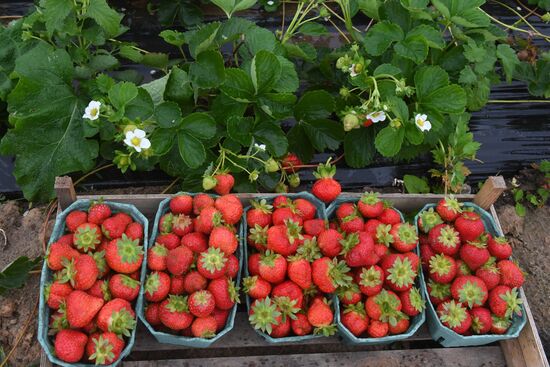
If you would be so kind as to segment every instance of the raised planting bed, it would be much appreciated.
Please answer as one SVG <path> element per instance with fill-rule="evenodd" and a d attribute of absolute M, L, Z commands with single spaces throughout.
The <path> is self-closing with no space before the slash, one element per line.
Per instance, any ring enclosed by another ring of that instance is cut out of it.
<path fill-rule="evenodd" d="M 269 344 L 251 328 L 242 302 L 236 315 L 234 328 L 221 339 L 208 348 L 192 348 L 183 346 L 158 343 L 142 324 L 138 325 L 134 347 L 129 355 L 124 359 L 122 366 L 134 367 L 163 366 L 188 366 L 192 365 L 213 366 L 233 366 L 250 365 L 273 366 L 277 365 L 294 366 L 370 365 L 383 366 L 415 365 L 434 366 L 450 365 L 473 366 L 548 366 L 536 327 L 526 298 L 522 290 L 519 291 L 523 299 L 527 321 L 518 338 L 499 342 L 479 347 L 467 347 L 445 348 L 432 340 L 425 324 L 409 339 L 382 346 L 352 346 L 347 344 L 338 336 L 319 338 L 296 343 Z M 478 195 L 461 195 L 456 197 L 462 201 L 473 201 L 490 212 L 498 227 L 500 225 L 492 204 L 504 189 L 503 178 L 490 178 Z M 171 195 L 123 195 L 103 196 L 104 200 L 134 204 L 152 223 L 160 202 Z M 379 196 L 389 201 L 398 209 L 404 213 L 413 213 L 421 209 L 425 204 L 438 202 L 442 195 L 419 195 L 383 194 Z M 61 211 L 77 198 L 70 178 L 57 178 L 56 188 Z M 239 194 L 245 207 L 250 200 L 261 196 L 261 194 Z M 361 193 L 342 193 L 343 197 L 359 198 Z M 51 366 L 44 354 L 40 367 Z M 79 199 L 97 199 L 97 196 L 78 196 Z"/>

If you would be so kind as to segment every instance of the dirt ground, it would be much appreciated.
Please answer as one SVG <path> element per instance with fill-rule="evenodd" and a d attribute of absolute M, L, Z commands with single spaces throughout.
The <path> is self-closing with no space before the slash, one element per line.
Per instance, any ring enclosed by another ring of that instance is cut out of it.
<path fill-rule="evenodd" d="M 505 197 L 497 203 L 497 209 L 503 229 L 514 247 L 514 256 L 528 275 L 524 289 L 526 294 L 547 354 L 550 358 L 550 310 L 548 302 L 550 290 L 550 232 L 547 227 L 550 220 L 550 207 L 533 210 L 529 210 L 525 218 L 517 217 L 509 198 Z M 10 366 L 35 366 L 39 365 L 40 347 L 36 339 L 37 318 L 35 310 L 39 286 L 39 274 L 33 274 L 23 288 L 6 293 L 0 300 L 0 356 L 9 352 L 27 321 L 31 319 L 29 326 L 23 335 L 21 343 L 10 359 Z M 46 215 L 44 206 L 29 209 L 25 201 L 8 201 L 0 204 L 0 228 L 5 232 L 6 242 L 0 230 L 0 270 L 18 257 L 23 255 L 33 258 L 42 254 L 41 230 Z M 156 187 L 130 188 L 96 192 L 100 194 L 160 193 L 163 189 Z M 47 239 L 53 223 L 49 224 L 46 233 Z"/>

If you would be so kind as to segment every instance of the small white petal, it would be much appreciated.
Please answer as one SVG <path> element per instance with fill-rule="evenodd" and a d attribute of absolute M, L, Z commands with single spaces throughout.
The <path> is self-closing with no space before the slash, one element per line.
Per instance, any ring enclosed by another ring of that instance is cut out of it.
<path fill-rule="evenodd" d="M 150 142 L 147 138 L 143 138 L 140 143 L 140 148 L 145 149 L 149 149 L 151 147 L 151 143 Z"/>
<path fill-rule="evenodd" d="M 425 121 L 424 126 L 424 131 L 428 131 L 431 130 L 432 125 L 431 124 L 429 121 Z"/>
<path fill-rule="evenodd" d="M 131 140 L 132 139 L 126 138 L 124 141 L 125 144 L 131 147 L 133 147 L 133 143 L 132 145 Z"/>
<path fill-rule="evenodd" d="M 133 132 L 135 137 L 140 138 L 140 139 L 145 137 L 146 135 L 145 131 L 140 129 L 135 129 Z"/>
<path fill-rule="evenodd" d="M 256 148 L 260 150 L 261 150 L 265 151 L 266 149 L 266 145 L 264 144 L 259 144 L 255 143 L 254 146 Z"/>
<path fill-rule="evenodd" d="M 267 0 L 267 5 L 270 6 L 272 6 L 274 3 L 274 1 L 270 0 L 268 2 Z"/>
<path fill-rule="evenodd" d="M 379 111 L 371 113 L 370 112 L 367 116 L 367 119 L 369 119 L 374 123 L 385 121 L 386 117 L 386 115 L 384 111 Z"/>
<path fill-rule="evenodd" d="M 134 146 L 135 150 L 139 153 L 141 152 L 142 148 L 139 146 Z"/>
<path fill-rule="evenodd" d="M 126 132 L 125 136 L 125 140 L 131 141 L 134 137 L 134 133 L 133 131 L 130 131 Z"/>

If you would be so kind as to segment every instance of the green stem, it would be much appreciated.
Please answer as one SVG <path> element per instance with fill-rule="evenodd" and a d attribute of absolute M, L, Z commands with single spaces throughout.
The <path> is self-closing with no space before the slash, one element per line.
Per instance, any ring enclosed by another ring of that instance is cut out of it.
<path fill-rule="evenodd" d="M 535 35 L 546 40 L 546 41 L 550 41 L 550 36 L 547 36 L 538 32 L 534 32 L 515 27 L 508 24 L 504 23 L 488 14 L 488 13 L 484 12 L 491 20 L 500 25 L 506 28 L 519 32 L 526 33 L 531 35 Z"/>
<path fill-rule="evenodd" d="M 540 33 L 530 22 L 517 11 L 513 8 L 497 0 L 494 0 L 492 1 L 498 4 L 512 12 L 516 15 L 530 28 L 535 32 Z M 515 23 L 514 24 L 513 26 L 521 22 L 519 21 Z"/>

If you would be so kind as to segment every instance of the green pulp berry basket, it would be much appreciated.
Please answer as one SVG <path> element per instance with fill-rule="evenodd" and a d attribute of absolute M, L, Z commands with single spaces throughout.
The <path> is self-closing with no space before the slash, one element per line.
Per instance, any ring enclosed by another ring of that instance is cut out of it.
<path fill-rule="evenodd" d="M 317 218 L 326 219 L 325 205 L 310 193 L 304 192 L 299 193 L 281 194 L 268 194 L 256 197 L 255 200 L 260 200 L 264 199 L 269 203 L 271 203 L 275 197 L 284 196 L 294 200 L 300 198 L 305 199 L 314 204 L 317 210 Z M 295 343 L 317 338 L 324 337 L 323 335 L 314 335 L 316 334 L 301 336 L 293 336 L 278 338 L 274 338 L 258 329 L 254 330 L 269 343 L 273 344 L 286 343 Z M 241 236 L 243 246 L 246 247 L 244 267 L 245 277 L 249 277 L 248 266 L 248 258 L 247 231 L 248 231 L 246 219 L 246 214 L 251 207 L 249 206 L 245 208 L 242 220 L 243 224 Z M 250 308 L 251 302 L 250 297 L 246 295 L 247 312 L 250 312 Z M 333 302 L 335 310 L 335 314 L 337 314 L 337 305 Z"/>
<path fill-rule="evenodd" d="M 422 285 L 422 291 L 428 300 L 427 305 L 427 322 L 430 334 L 433 339 L 445 347 L 453 347 L 476 346 L 487 344 L 502 340 L 510 339 L 518 337 L 526 322 L 525 308 L 521 305 L 522 311 L 522 316 L 513 315 L 512 324 L 505 334 L 496 334 L 476 335 L 466 336 L 456 333 L 442 324 L 433 305 L 429 300 L 429 296 L 425 282 L 423 280 Z M 474 203 L 467 202 L 462 204 L 467 208 L 472 208 L 475 212 L 481 216 L 487 232 L 495 236 L 503 236 L 502 232 L 500 228 L 489 213 Z M 431 208 L 435 210 L 436 204 L 426 204 L 418 213 L 415 217 L 415 225 L 417 229 L 417 233 L 419 233 L 418 224 L 418 220 L 421 213 Z"/>
<path fill-rule="evenodd" d="M 405 333 L 387 336 L 380 338 L 364 338 L 358 337 L 353 334 L 342 324 L 341 320 L 340 311 L 336 315 L 337 325 L 340 333 L 348 344 L 355 345 L 383 345 L 406 339 L 412 337 L 418 330 L 425 320 L 425 309 L 422 312 L 412 318 L 408 329 Z M 359 201 L 357 197 L 338 197 L 327 209 L 327 217 L 330 219 L 334 215 L 336 210 L 342 203 Z M 422 292 L 421 286 L 424 282 L 422 270 L 420 271 L 416 279 L 415 284 L 420 290 L 421 297 L 425 300 L 424 292 Z M 338 310 L 340 307 L 340 302 L 337 296 L 335 297 Z M 404 222 L 404 218 L 402 213 L 396 209 L 399 212 L 402 222 Z M 418 245 L 415 251 L 418 256 L 419 254 Z"/>
<path fill-rule="evenodd" d="M 237 309 L 237 304 L 235 304 L 230 312 L 224 329 L 219 332 L 212 338 L 203 338 L 189 337 L 167 333 L 156 329 L 146 320 L 144 313 L 145 307 L 140 308 L 139 317 L 149 331 L 159 343 L 179 345 L 196 348 L 205 348 L 210 346 L 233 329 L 235 316 Z M 149 246 L 153 246 L 159 231 L 158 225 L 161 217 L 169 210 L 169 203 L 172 198 L 167 198 L 160 203 L 156 215 L 151 238 L 149 242 Z M 239 285 L 242 268 L 242 260 L 243 256 L 242 241 L 239 239 L 239 246 L 235 254 L 239 260 L 239 271 L 237 277 L 234 281 Z M 140 295 L 145 303 L 144 287 L 142 287 Z M 179 193 L 175 195 L 186 194 L 194 197 L 196 193 Z M 237 232 L 242 233 L 242 220 Z M 210 196 L 216 197 L 214 194 Z"/>
<path fill-rule="evenodd" d="M 74 363 L 68 363 L 60 360 L 55 356 L 54 347 L 48 335 L 48 330 L 50 314 L 50 310 L 45 301 L 44 288 L 46 284 L 52 280 L 53 273 L 48 267 L 46 261 L 44 262 L 41 274 L 39 309 L 38 336 L 39 342 L 51 362 L 57 365 L 65 367 L 81 367 L 94 366 L 94 364 Z M 68 214 L 75 210 L 80 210 L 87 211 L 92 201 L 82 199 L 76 201 L 57 216 L 53 231 L 49 241 L 49 245 L 59 239 L 65 233 L 65 220 Z M 134 205 L 111 202 L 105 202 L 111 209 L 113 213 L 123 212 L 130 215 L 134 221 L 143 225 L 143 246 L 147 249 L 148 231 L 148 220 Z M 115 366 L 119 364 L 123 358 L 129 354 L 134 344 L 136 329 L 134 329 L 131 334 L 124 349 L 121 353 L 119 358 L 108 366 Z M 143 264 L 142 262 L 140 277 L 140 289 L 142 286 L 145 278 L 146 268 L 146 251 L 144 251 Z M 136 314 L 141 314 L 143 305 L 141 290 L 135 304 Z"/>

